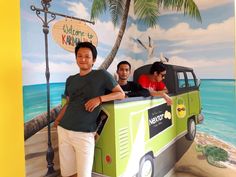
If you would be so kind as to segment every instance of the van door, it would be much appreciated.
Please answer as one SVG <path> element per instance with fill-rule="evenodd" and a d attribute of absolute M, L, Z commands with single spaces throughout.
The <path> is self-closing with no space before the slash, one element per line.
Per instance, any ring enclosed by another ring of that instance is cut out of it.
<path fill-rule="evenodd" d="M 193 72 L 188 71 L 190 72 L 186 72 L 187 78 L 187 86 L 189 91 L 188 95 L 189 103 L 189 115 L 190 117 L 194 115 L 198 115 L 200 112 L 200 96 L 195 77 L 193 73 Z"/>
<path fill-rule="evenodd" d="M 177 89 L 178 93 L 174 104 L 175 108 L 174 110 L 175 112 L 177 131 L 177 135 L 183 132 L 184 131 L 186 131 L 187 124 L 187 120 L 189 116 L 189 104 L 188 93 L 187 84 L 186 75 L 184 71 L 177 71 L 176 75 L 177 77 Z"/>

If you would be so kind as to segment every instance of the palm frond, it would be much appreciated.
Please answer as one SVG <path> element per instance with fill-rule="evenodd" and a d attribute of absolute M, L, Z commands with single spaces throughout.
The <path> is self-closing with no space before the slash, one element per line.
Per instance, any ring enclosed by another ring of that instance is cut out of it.
<path fill-rule="evenodd" d="M 150 27 L 152 27 L 156 26 L 159 15 L 158 7 L 156 1 L 157 0 L 135 0 L 134 3 L 134 13 L 137 17 L 139 21 L 139 22 L 143 22 L 145 24 Z"/>
<path fill-rule="evenodd" d="M 184 13 L 184 15 L 188 15 L 192 17 L 201 22 L 202 21 L 199 9 L 198 8 L 194 1 L 195 0 L 157 0 L 158 7 L 161 8 L 166 9 L 170 9 L 178 11 L 183 11 Z"/>
<path fill-rule="evenodd" d="M 121 18 L 124 11 L 124 0 L 110 0 L 108 1 L 109 5 L 109 10 L 111 15 L 112 21 L 115 27 L 116 26 L 117 26 L 120 21 Z"/>
<path fill-rule="evenodd" d="M 93 0 L 93 2 L 91 10 L 91 20 L 94 20 L 100 15 L 104 12 L 106 11 L 107 7 L 107 1 L 105 0 Z"/>

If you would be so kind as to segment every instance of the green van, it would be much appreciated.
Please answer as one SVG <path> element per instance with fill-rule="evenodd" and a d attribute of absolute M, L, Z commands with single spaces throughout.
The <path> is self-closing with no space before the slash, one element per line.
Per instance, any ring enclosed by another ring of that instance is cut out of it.
<path fill-rule="evenodd" d="M 95 147 L 95 156 L 93 170 L 95 176 L 126 177 L 131 177 L 135 176 L 142 177 L 153 177 L 155 169 L 154 160 L 159 155 L 179 138 L 185 136 L 188 140 L 192 140 L 195 138 L 196 130 L 196 124 L 203 122 L 203 117 L 201 113 L 201 105 L 199 89 L 199 83 L 192 69 L 190 68 L 172 65 L 167 65 L 167 72 L 165 81 L 164 81 L 169 91 L 169 95 L 173 100 L 173 104 L 169 107 L 163 98 L 159 97 L 149 97 L 145 98 L 141 97 L 127 98 L 121 101 L 115 101 L 106 103 L 102 105 L 102 110 L 98 119 L 98 134 L 100 135 Z M 140 74 L 147 73 L 152 65 L 146 65 L 134 71 L 134 81 L 137 81 Z"/>

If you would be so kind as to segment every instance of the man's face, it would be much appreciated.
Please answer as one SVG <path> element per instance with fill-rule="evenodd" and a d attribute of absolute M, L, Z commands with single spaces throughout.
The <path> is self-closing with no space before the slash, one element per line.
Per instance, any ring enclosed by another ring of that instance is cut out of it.
<path fill-rule="evenodd" d="M 158 74 L 157 72 L 154 72 L 155 79 L 157 82 L 161 82 L 164 78 L 165 80 L 166 71 L 162 71 L 162 72 Z"/>
<path fill-rule="evenodd" d="M 80 48 L 77 53 L 77 57 L 76 60 L 78 65 L 81 71 L 82 70 L 90 70 L 92 67 L 95 61 L 93 61 L 93 56 L 91 50 L 88 48 Z"/>
<path fill-rule="evenodd" d="M 125 64 L 121 64 L 119 67 L 118 71 L 117 69 L 117 73 L 118 75 L 120 80 L 128 80 L 128 78 L 130 74 L 131 71 L 130 70 L 129 65 Z"/>

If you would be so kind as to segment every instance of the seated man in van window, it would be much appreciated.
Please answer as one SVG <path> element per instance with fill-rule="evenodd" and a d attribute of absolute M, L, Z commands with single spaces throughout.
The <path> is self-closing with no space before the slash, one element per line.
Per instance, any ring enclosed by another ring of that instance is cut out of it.
<path fill-rule="evenodd" d="M 126 95 L 126 97 L 136 97 L 141 96 L 146 97 L 150 96 L 150 94 L 148 90 L 143 88 L 142 86 L 134 82 L 128 81 L 128 79 L 131 73 L 131 66 L 129 62 L 125 61 L 121 61 L 117 66 L 118 82 L 121 87 L 125 93 Z"/>
<path fill-rule="evenodd" d="M 154 62 L 151 67 L 150 72 L 150 74 L 143 74 L 139 77 L 138 81 L 141 86 L 149 90 L 151 96 L 159 96 L 163 97 L 166 101 L 168 105 L 171 105 L 172 103 L 172 99 L 165 93 L 168 93 L 168 89 L 167 89 L 165 84 L 163 81 L 164 77 L 165 79 L 166 71 L 166 67 L 163 63 L 159 62 Z"/>

